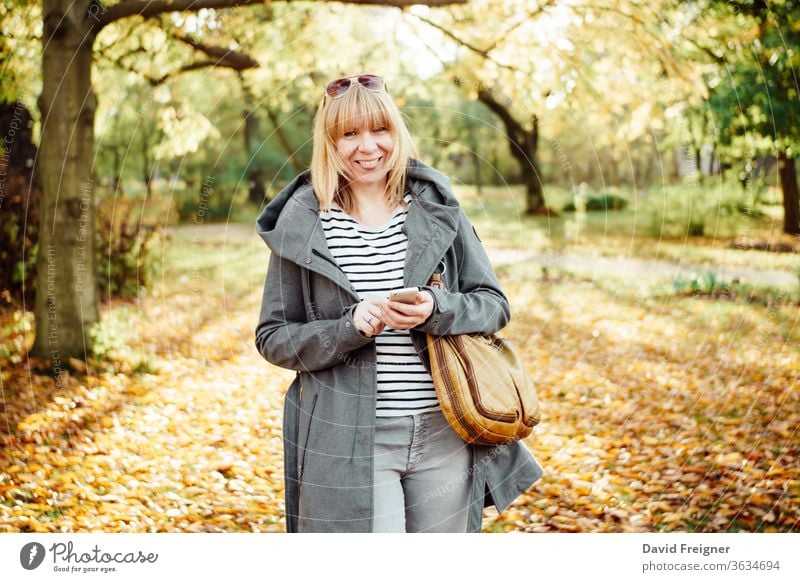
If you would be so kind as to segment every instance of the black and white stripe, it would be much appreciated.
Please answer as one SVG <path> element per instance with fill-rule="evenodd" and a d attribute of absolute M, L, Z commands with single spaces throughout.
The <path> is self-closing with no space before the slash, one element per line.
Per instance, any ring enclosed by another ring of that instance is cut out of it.
<path fill-rule="evenodd" d="M 334 204 L 329 212 L 320 213 L 321 220 L 328 246 L 334 258 L 346 274 L 361 298 L 384 297 L 392 290 L 403 288 L 404 265 L 408 240 L 402 229 L 407 214 L 407 210 L 400 210 L 383 226 L 372 228 L 363 226 Z M 408 330 L 395 330 L 387 327 L 375 339 L 377 354 L 377 417 L 412 415 L 440 408 L 431 376 L 425 368 L 415 350 Z M 410 195 L 406 194 L 405 201 L 410 202 Z"/>

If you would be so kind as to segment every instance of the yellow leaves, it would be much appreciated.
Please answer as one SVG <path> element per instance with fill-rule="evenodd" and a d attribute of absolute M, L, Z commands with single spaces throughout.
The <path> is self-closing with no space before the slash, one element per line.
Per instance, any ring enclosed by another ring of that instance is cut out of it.
<path fill-rule="evenodd" d="M 575 522 L 575 520 L 570 518 L 566 516 L 562 516 L 556 515 L 549 522 L 558 529 L 564 531 L 571 532 L 575 532 L 579 531 Z"/>
<path fill-rule="evenodd" d="M 576 493 L 581 496 L 587 496 L 591 494 L 593 490 L 593 484 L 589 482 L 579 480 L 573 481 Z"/>
<path fill-rule="evenodd" d="M 545 476 L 500 515 L 488 508 L 483 522 L 485 531 L 790 531 L 797 527 L 800 498 L 797 434 L 800 406 L 797 380 L 800 358 L 754 319 L 759 341 L 743 333 L 736 338 L 708 323 L 708 305 L 633 301 L 580 282 L 546 283 L 516 278 L 505 287 L 515 308 L 509 335 L 519 338 L 542 400 L 544 421 L 525 442 L 545 469 Z M 157 363 L 155 374 L 69 377 L 57 392 L 51 377 L 6 367 L 1 370 L 6 398 L 2 404 L 16 434 L 0 436 L 0 531 L 210 531 L 282 531 L 284 492 L 281 429 L 283 394 L 294 374 L 268 367 L 252 349 L 252 314 L 258 312 L 258 293 L 231 294 L 222 311 L 211 293 L 198 296 L 178 287 L 170 294 L 144 300 L 131 317 L 144 358 Z M 736 322 L 747 315 L 736 311 Z"/>
<path fill-rule="evenodd" d="M 150 388 L 151 387 L 138 383 L 134 382 L 126 386 L 125 391 L 129 396 L 135 397 L 142 396 L 146 395 Z"/>
<path fill-rule="evenodd" d="M 519 501 L 533 510 L 524 531 L 552 531 L 588 520 L 582 531 L 751 531 L 796 529 L 800 495 L 796 477 L 799 450 L 796 429 L 800 420 L 800 393 L 797 389 L 800 354 L 786 351 L 784 340 L 759 324 L 751 327 L 759 332 L 759 341 L 754 343 L 741 324 L 735 338 L 723 321 L 708 324 L 710 306 L 696 302 L 673 302 L 660 306 L 611 294 L 571 281 L 534 283 L 515 280 L 508 286 L 510 300 L 518 306 L 509 335 L 536 338 L 525 346 L 525 356 L 539 390 L 545 421 L 526 443 L 546 470 L 545 476 Z M 756 310 L 750 306 L 746 313 L 732 312 L 738 322 L 747 315 L 758 321 Z M 487 527 L 506 527 L 503 514 L 488 523 Z M 591 330 L 603 330 L 592 339 Z"/>
<path fill-rule="evenodd" d="M 80 380 L 71 377 L 61 391 L 52 390 L 52 378 L 35 376 L 29 386 L 24 371 L 3 370 L 7 398 L 3 403 L 17 427 L 17 435 L 2 435 L 0 466 L 0 531 L 282 531 L 283 465 L 281 437 L 282 395 L 293 374 L 275 369 L 265 373 L 263 360 L 250 349 L 251 322 L 259 297 L 242 295 L 241 316 L 222 313 L 199 333 L 196 312 L 181 332 L 168 327 L 143 328 L 143 342 L 154 347 L 153 359 L 167 362 L 156 375 L 103 375 Z M 228 354 L 209 354 L 204 364 L 195 359 L 199 348 L 193 341 L 202 334 L 204 347 L 226 345 Z M 35 403 L 25 400 L 28 392 L 36 395 Z M 237 321 L 237 330 L 229 330 L 230 321 Z M 231 359 L 233 349 L 243 352 Z"/>
<path fill-rule="evenodd" d="M 737 469 L 741 467 L 744 463 L 744 458 L 742 454 L 736 451 L 725 454 L 721 454 L 717 456 L 716 460 L 717 464 L 728 467 L 733 469 Z"/>
<path fill-rule="evenodd" d="M 684 473 L 680 476 L 679 480 L 685 483 L 694 484 L 701 482 L 703 479 L 703 475 L 695 472 L 696 473 Z"/>

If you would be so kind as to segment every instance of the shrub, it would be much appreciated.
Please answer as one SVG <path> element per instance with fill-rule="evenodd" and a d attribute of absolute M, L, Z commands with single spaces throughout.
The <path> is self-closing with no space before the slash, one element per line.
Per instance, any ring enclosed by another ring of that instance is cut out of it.
<path fill-rule="evenodd" d="M 155 220 L 140 220 L 133 201 L 123 197 L 101 199 L 97 206 L 96 221 L 96 252 L 97 280 L 99 289 L 109 296 L 135 296 L 140 288 L 145 288 L 151 285 L 160 268 L 160 236 Z M 6 184 L 6 198 L 4 202 L 4 219 L 0 228 L 0 284 L 3 298 L 6 303 L 22 304 L 22 284 L 25 280 L 25 304 L 32 307 L 35 302 L 35 278 L 38 243 L 39 210 L 41 193 L 34 188 L 29 189 L 24 180 L 12 176 Z"/>
<path fill-rule="evenodd" d="M 222 188 L 210 186 L 201 191 L 191 191 L 175 192 L 175 206 L 181 222 L 204 222 L 227 221 L 235 212 L 233 192 Z"/>
<path fill-rule="evenodd" d="M 702 236 L 711 234 L 720 235 L 735 235 L 748 219 L 766 216 L 760 209 L 752 207 L 747 199 L 748 194 L 736 185 L 727 184 L 721 185 L 717 183 L 705 185 L 693 184 L 683 184 L 666 187 L 642 197 L 639 207 L 647 218 L 648 230 L 651 235 L 657 237 L 671 237 Z"/>
<path fill-rule="evenodd" d="M 33 305 L 35 298 L 36 257 L 38 248 L 39 208 L 41 193 L 37 188 L 29 186 L 24 176 L 18 175 L 8 175 L 5 181 L 2 204 L 3 219 L 0 223 L 0 289 L 4 302 L 19 305 L 23 304 Z M 23 280 L 25 285 L 23 299 Z"/>
<path fill-rule="evenodd" d="M 623 210 L 628 206 L 628 200 L 620 196 L 613 194 L 605 194 L 597 196 L 588 196 L 586 203 L 586 211 L 607 211 L 612 210 L 616 211 Z M 576 208 L 574 201 L 566 204 L 563 208 L 563 212 L 574 212 Z"/>
<path fill-rule="evenodd" d="M 672 291 L 674 295 L 713 299 L 722 299 L 732 301 L 742 301 L 748 303 L 754 303 L 770 307 L 777 305 L 798 303 L 800 293 L 763 285 L 755 285 L 744 283 L 735 277 L 732 281 L 721 281 L 715 272 L 707 271 L 702 274 L 692 274 L 688 276 L 677 276 L 672 283 Z"/>
<path fill-rule="evenodd" d="M 93 356 L 100 361 L 94 362 L 107 370 L 110 369 L 103 363 L 110 364 L 117 373 L 128 373 L 139 372 L 152 373 L 153 367 L 150 361 L 142 356 L 132 345 L 131 337 L 131 330 L 135 328 L 131 321 L 130 311 L 127 306 L 107 311 L 101 320 L 93 325 L 90 330 L 92 341 Z"/>
<path fill-rule="evenodd" d="M 156 221 L 152 219 L 144 219 L 136 209 L 137 202 L 133 199 L 122 196 L 102 198 L 97 206 L 96 221 L 97 261 L 98 283 L 107 296 L 136 296 L 141 288 L 149 288 L 160 269 L 160 252 L 161 238 Z"/>
<path fill-rule="evenodd" d="M 730 289 L 730 285 L 725 283 L 720 283 L 716 274 L 712 271 L 707 271 L 702 275 L 693 274 L 687 277 L 679 276 L 673 282 L 672 286 L 674 291 L 679 294 L 701 294 L 708 295 L 713 294 L 714 290 Z"/>

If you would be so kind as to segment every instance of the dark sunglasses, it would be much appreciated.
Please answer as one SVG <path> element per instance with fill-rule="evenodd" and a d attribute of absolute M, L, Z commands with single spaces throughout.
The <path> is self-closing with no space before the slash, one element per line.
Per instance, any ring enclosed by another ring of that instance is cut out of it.
<path fill-rule="evenodd" d="M 366 89 L 374 92 L 378 92 L 385 89 L 385 84 L 382 78 L 376 75 L 366 74 L 337 79 L 328 84 L 326 88 L 326 95 L 332 99 L 336 99 L 346 94 L 353 84 L 351 80 L 355 79 Z"/>

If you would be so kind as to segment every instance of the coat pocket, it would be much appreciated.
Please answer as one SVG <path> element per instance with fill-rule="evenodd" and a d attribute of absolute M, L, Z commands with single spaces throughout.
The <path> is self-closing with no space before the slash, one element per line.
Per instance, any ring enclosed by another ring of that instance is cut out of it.
<path fill-rule="evenodd" d="M 304 468 L 304 463 L 306 452 L 308 446 L 311 428 L 313 420 L 316 403 L 318 398 L 318 394 L 314 394 L 308 414 L 308 418 L 304 435 L 302 435 L 303 440 L 302 443 L 302 447 L 299 455 L 298 474 L 298 483 L 302 483 Z"/>

